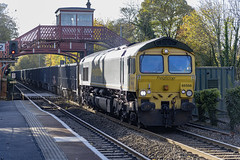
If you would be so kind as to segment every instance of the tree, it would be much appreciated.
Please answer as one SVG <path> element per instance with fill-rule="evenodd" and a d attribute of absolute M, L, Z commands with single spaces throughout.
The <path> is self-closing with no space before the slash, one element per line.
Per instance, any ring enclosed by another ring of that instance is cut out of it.
<path fill-rule="evenodd" d="M 240 65 L 240 59 L 238 58 L 237 58 L 239 47 L 239 37 L 240 21 L 240 4 L 239 0 L 229 0 L 230 8 L 230 13 L 232 17 L 232 22 L 231 20 L 233 31 L 235 35 L 233 35 L 234 43 L 233 41 L 232 56 L 232 64 L 237 70 L 238 75 L 237 75 L 239 80 L 240 76 L 240 69 L 239 71 Z"/>
<path fill-rule="evenodd" d="M 136 23 L 136 24 L 138 31 L 138 37 L 139 41 L 143 41 L 155 38 L 155 36 L 156 38 L 155 33 L 153 29 L 153 26 L 151 21 L 152 17 L 151 13 L 147 10 L 140 10 L 139 14 L 138 15 L 138 19 Z"/>
<path fill-rule="evenodd" d="M 0 23 L 1 21 L 0 26 L 0 41 L 8 41 L 12 39 L 17 37 L 18 35 L 17 29 L 15 21 L 11 17 L 6 14 L 8 14 L 6 10 L 7 6 L 6 4 L 2 3 L 0 3 Z"/>
<path fill-rule="evenodd" d="M 180 39 L 189 45 L 200 58 L 196 58 L 202 63 L 197 63 L 200 65 L 212 65 L 221 67 L 228 66 L 234 66 L 237 72 L 238 79 L 240 76 L 240 61 L 238 56 L 239 50 L 239 40 L 240 18 L 240 9 L 239 11 L 240 4 L 240 0 L 230 0 L 224 4 L 219 0 L 203 0 L 200 7 L 198 8 L 196 12 L 192 12 L 189 16 L 185 16 L 179 34 L 178 39 Z"/>
<path fill-rule="evenodd" d="M 194 52 L 195 53 L 197 58 L 196 59 L 197 65 L 202 66 L 211 66 L 218 65 L 216 54 L 215 55 L 216 38 L 213 33 L 212 29 L 204 19 L 198 11 L 192 11 L 190 15 L 186 15 L 183 19 L 183 24 L 180 28 L 177 39 L 181 40 L 187 44 L 192 48 L 193 48 Z"/>
<path fill-rule="evenodd" d="M 73 59 L 69 57 L 61 55 L 49 54 L 48 53 L 45 57 L 45 65 L 48 66 L 53 66 L 60 65 L 60 62 L 63 61 L 67 64 L 75 63 L 77 62 Z M 76 52 L 71 53 L 75 55 L 78 53 Z"/>
<path fill-rule="evenodd" d="M 155 36 L 165 36 L 174 38 L 177 36 L 178 30 L 182 24 L 182 18 L 193 10 L 191 6 L 189 6 L 185 0 L 144 0 L 144 2 L 142 2 L 142 7 L 140 11 L 138 16 L 140 20 L 145 18 L 145 20 L 149 19 L 149 23 L 147 22 L 148 23 L 146 28 L 151 27 L 154 32 L 155 32 Z M 146 21 L 142 21 L 140 23 L 143 27 Z M 148 33 L 151 33 L 151 29 L 150 32 Z"/>
<path fill-rule="evenodd" d="M 18 61 L 13 68 L 13 70 L 18 70 L 30 68 L 36 68 L 45 66 L 45 55 L 24 55 L 26 56 L 21 56 Z"/>
<path fill-rule="evenodd" d="M 121 36 L 130 42 L 136 42 L 137 38 L 137 30 L 136 21 L 136 17 L 138 13 L 139 7 L 135 4 L 133 2 L 131 3 L 126 4 L 126 6 L 120 9 L 121 16 L 122 17 L 116 20 L 112 21 L 110 21 L 110 20 L 105 23 L 104 26 Z"/>
<path fill-rule="evenodd" d="M 205 11 L 207 10 L 209 12 L 202 12 L 202 15 L 208 19 L 209 26 L 213 28 L 213 33 L 215 34 L 217 42 L 216 46 L 218 59 L 220 63 L 219 66 L 223 67 L 224 66 L 232 66 L 237 67 L 237 56 L 239 40 L 240 15 L 240 13 L 239 8 L 240 4 L 239 0 L 230 0 L 227 2 L 222 1 L 218 0 L 204 0 L 206 1 L 202 1 L 202 5 L 201 8 L 204 9 L 200 11 Z M 223 4 L 221 3 L 224 2 Z"/>
<path fill-rule="evenodd" d="M 127 39 L 127 40 L 131 42 L 135 42 L 139 40 L 138 38 L 137 21 L 137 17 L 139 9 L 139 6 L 132 2 L 126 5 L 126 7 L 121 8 L 120 13 L 121 11 L 121 18 L 119 19 L 120 27 L 120 35 Z"/>
<path fill-rule="evenodd" d="M 224 66 L 224 58 L 222 49 L 222 45 L 221 40 L 222 40 L 222 36 L 223 30 L 222 32 L 223 26 L 223 11 L 222 6 L 218 0 L 203 0 L 200 9 L 200 13 L 206 24 L 211 28 L 212 32 L 216 38 L 217 45 L 213 46 L 214 51 L 216 46 L 217 56 L 218 60 L 220 61 L 220 65 L 223 66 Z M 218 62 L 217 65 L 218 67 Z"/>

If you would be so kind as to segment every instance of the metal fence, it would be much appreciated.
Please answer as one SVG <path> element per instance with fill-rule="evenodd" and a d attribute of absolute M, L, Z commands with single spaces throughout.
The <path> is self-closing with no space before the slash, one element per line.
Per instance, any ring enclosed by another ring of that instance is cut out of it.
<path fill-rule="evenodd" d="M 196 68 L 196 81 L 195 90 L 198 91 L 205 89 L 207 89 L 216 88 L 220 90 L 221 96 L 218 109 L 222 111 L 226 112 L 226 107 L 225 100 L 226 90 L 234 87 L 235 76 L 235 72 L 234 67 L 200 67 Z"/>

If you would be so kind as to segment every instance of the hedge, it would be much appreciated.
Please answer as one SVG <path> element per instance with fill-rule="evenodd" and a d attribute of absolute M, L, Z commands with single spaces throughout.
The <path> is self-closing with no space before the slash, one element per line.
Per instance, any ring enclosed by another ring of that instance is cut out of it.
<path fill-rule="evenodd" d="M 194 99 L 195 97 L 195 102 L 198 109 L 199 117 L 199 121 L 205 121 L 205 115 L 206 111 L 208 113 L 211 124 L 216 126 L 217 124 L 217 119 L 216 115 L 217 109 L 217 104 L 219 100 L 220 96 L 220 91 L 218 89 L 214 88 L 215 89 L 206 89 L 199 92 L 195 92 Z"/>
<path fill-rule="evenodd" d="M 226 104 L 228 113 L 230 120 L 230 126 L 231 130 L 234 130 L 235 126 L 239 124 L 240 124 L 240 86 L 235 88 L 229 89 L 228 89 L 226 94 L 225 99 Z"/>
<path fill-rule="evenodd" d="M 205 114 L 206 111 L 205 110 L 202 106 L 202 103 L 200 97 L 200 91 L 196 91 L 194 94 L 195 103 L 198 110 L 198 113 L 199 121 L 204 122 L 205 122 L 206 119 Z"/>

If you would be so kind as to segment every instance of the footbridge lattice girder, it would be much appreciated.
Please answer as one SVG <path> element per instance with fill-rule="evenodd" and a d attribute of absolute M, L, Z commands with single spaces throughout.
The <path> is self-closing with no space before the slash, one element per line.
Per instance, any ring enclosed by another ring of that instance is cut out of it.
<path fill-rule="evenodd" d="M 18 41 L 19 49 L 19 54 L 15 56 L 17 56 L 34 53 L 39 54 L 48 54 L 52 53 L 57 54 L 61 52 L 66 52 L 67 55 L 69 51 L 70 52 L 77 52 L 82 51 L 86 52 L 86 43 L 93 44 L 99 44 L 104 46 L 108 48 L 111 48 L 127 44 L 130 44 L 127 40 L 121 37 L 107 28 L 105 27 L 83 26 L 44 26 L 40 25 L 35 28 L 24 34 L 16 39 Z"/>

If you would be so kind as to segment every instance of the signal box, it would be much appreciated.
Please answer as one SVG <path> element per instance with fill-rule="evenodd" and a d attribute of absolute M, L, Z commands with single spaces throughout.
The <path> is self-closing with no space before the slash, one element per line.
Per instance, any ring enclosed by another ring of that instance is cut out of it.
<path fill-rule="evenodd" d="M 56 14 L 57 22 L 56 22 L 58 26 L 93 26 L 93 19 L 94 9 L 91 8 L 91 4 L 88 0 L 87 7 L 88 8 L 72 7 L 58 8 L 56 12 L 55 12 Z"/>

